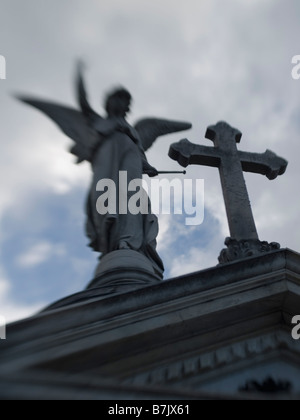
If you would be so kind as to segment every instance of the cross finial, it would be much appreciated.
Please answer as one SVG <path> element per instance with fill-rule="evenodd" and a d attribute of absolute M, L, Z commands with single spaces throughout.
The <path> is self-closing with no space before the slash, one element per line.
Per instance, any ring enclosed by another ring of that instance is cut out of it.
<path fill-rule="evenodd" d="M 243 171 L 258 173 L 265 175 L 271 180 L 284 173 L 287 166 L 287 161 L 279 157 L 274 153 L 268 150 L 262 154 L 237 151 L 237 144 L 241 141 L 242 133 L 225 122 L 220 122 L 215 125 L 209 126 L 206 132 L 206 138 L 212 140 L 215 148 L 192 144 L 186 138 L 178 143 L 171 145 L 169 155 L 172 159 L 176 160 L 184 167 L 193 164 L 219 167 L 222 188 L 231 236 L 224 241 L 228 248 L 222 251 L 219 261 L 223 263 L 279 248 L 279 244 L 263 242 L 259 240 L 252 212 L 248 194 L 244 178 Z"/>
<path fill-rule="evenodd" d="M 223 121 L 216 123 L 216 125 L 212 125 L 208 127 L 205 136 L 206 139 L 212 140 L 216 147 L 217 145 L 218 147 L 220 139 L 222 139 L 222 133 L 223 135 L 226 131 L 226 134 L 235 139 L 236 143 L 240 143 L 242 137 L 242 133 L 237 129 L 232 127 L 227 123 Z"/>

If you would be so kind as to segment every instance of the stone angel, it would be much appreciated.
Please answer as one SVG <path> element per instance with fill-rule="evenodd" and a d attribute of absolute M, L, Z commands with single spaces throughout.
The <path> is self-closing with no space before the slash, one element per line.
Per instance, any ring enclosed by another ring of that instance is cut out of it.
<path fill-rule="evenodd" d="M 141 179 L 144 173 L 152 177 L 158 175 L 158 171 L 148 163 L 145 153 L 159 136 L 192 128 L 190 123 L 154 118 L 147 118 L 140 120 L 132 127 L 127 121 L 126 116 L 130 109 L 132 97 L 128 91 L 121 87 L 110 92 L 105 99 L 105 109 L 107 114 L 104 118 L 94 111 L 89 103 L 83 78 L 82 65 L 78 64 L 76 79 L 76 95 L 80 110 L 58 104 L 29 97 L 19 96 L 18 99 L 40 110 L 53 120 L 67 136 L 75 142 L 70 151 L 76 156 L 78 164 L 85 160 L 91 163 L 93 173 L 93 177 L 87 201 L 86 210 L 87 217 L 86 226 L 86 233 L 90 241 L 90 246 L 103 256 L 113 251 L 124 249 L 130 249 L 141 253 L 149 259 L 156 274 L 162 278 L 164 269 L 163 264 L 156 250 L 156 240 L 158 233 L 158 221 L 156 216 L 151 212 L 149 199 L 149 214 L 99 214 L 96 207 L 97 201 L 101 193 L 96 188 L 98 181 L 102 179 L 110 179 L 118 185 L 120 171 L 126 171 L 128 184 L 135 179 Z"/>

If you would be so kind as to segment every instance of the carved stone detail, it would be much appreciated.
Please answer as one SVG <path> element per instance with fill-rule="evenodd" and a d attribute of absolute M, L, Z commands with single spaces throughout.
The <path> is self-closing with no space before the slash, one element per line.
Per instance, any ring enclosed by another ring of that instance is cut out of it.
<path fill-rule="evenodd" d="M 280 244 L 276 242 L 269 243 L 265 241 L 255 240 L 252 239 L 248 240 L 242 240 L 238 241 L 234 239 L 230 238 L 226 238 L 225 243 L 227 247 L 221 251 L 219 258 L 219 263 L 222 264 L 228 263 L 234 261 L 243 259 L 280 249 Z"/>
<path fill-rule="evenodd" d="M 133 377 L 126 378 L 123 383 L 138 385 L 151 385 L 171 383 L 182 380 L 191 376 L 209 372 L 219 368 L 223 366 L 233 364 L 242 360 L 248 359 L 257 355 L 281 348 L 288 349 L 300 355 L 300 349 L 296 342 L 290 339 L 289 335 L 283 332 L 277 332 L 262 336 L 248 339 L 242 342 L 234 343 L 225 347 L 170 364 L 166 366 L 162 366 L 152 370 L 141 373 Z"/>
<path fill-rule="evenodd" d="M 292 389 L 292 384 L 288 381 L 281 380 L 277 381 L 270 377 L 267 377 L 263 382 L 259 382 L 255 380 L 253 380 L 247 381 L 245 385 L 239 388 L 240 393 L 241 392 L 255 392 L 275 394 L 276 393 L 290 393 Z"/>

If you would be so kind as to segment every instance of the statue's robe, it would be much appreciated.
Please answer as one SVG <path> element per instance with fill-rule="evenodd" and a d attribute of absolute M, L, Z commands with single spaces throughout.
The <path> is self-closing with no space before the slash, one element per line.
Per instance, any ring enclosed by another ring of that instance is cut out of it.
<path fill-rule="evenodd" d="M 101 121 L 97 128 L 100 137 L 99 145 L 94 154 L 92 162 L 93 176 L 92 183 L 87 202 L 87 215 L 86 232 L 91 241 L 90 245 L 95 251 L 100 252 L 102 256 L 119 249 L 129 249 L 134 250 L 143 254 L 151 261 L 156 273 L 161 277 L 164 270 L 163 264 L 159 256 L 156 251 L 156 238 L 158 234 L 158 221 L 156 216 L 151 213 L 150 202 L 148 198 L 149 214 L 143 214 L 139 213 L 135 215 L 127 211 L 127 214 L 119 214 L 119 171 L 127 171 L 127 187 L 131 181 L 135 179 L 142 179 L 143 169 L 147 162 L 141 144 L 138 133 L 123 119 L 124 128 L 126 132 L 116 131 L 108 135 L 101 133 Z M 116 184 L 116 214 L 108 214 L 102 215 L 97 211 L 96 204 L 99 197 L 103 192 L 96 190 L 97 183 L 102 179 L 110 179 Z M 129 192 L 127 188 L 128 201 L 136 192 Z M 107 119 L 102 125 L 106 127 Z"/>

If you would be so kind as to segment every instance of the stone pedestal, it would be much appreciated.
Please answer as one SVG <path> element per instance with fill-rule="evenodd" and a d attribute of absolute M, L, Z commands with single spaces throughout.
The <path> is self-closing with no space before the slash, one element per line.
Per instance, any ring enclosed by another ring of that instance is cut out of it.
<path fill-rule="evenodd" d="M 99 300 L 137 290 L 147 286 L 156 285 L 162 282 L 162 278 L 156 274 L 151 262 L 144 255 L 132 250 L 117 250 L 102 257 L 95 271 L 94 279 L 88 285 L 85 290 L 67 297 L 56 302 L 47 307 L 43 312 L 56 309 L 83 302 L 93 298 Z"/>
<path fill-rule="evenodd" d="M 136 289 L 146 285 L 156 284 L 162 280 L 155 272 L 150 260 L 140 253 L 129 249 L 125 249 L 112 252 L 102 257 L 95 271 L 95 278 L 87 285 L 87 290 L 97 288 L 110 288 L 116 291 L 123 292 Z"/>

